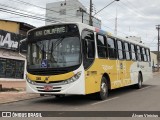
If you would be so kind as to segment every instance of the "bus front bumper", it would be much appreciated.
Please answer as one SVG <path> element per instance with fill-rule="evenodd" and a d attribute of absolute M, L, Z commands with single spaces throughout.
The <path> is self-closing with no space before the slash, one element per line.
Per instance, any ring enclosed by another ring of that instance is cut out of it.
<path fill-rule="evenodd" d="M 26 81 L 26 87 L 27 93 L 31 93 L 46 94 L 51 94 L 56 95 L 60 94 L 61 96 L 61 94 L 76 95 L 84 95 L 85 93 L 85 86 L 84 79 L 80 78 L 80 79 L 72 83 L 60 85 L 54 84 L 41 83 L 37 84 L 32 84 Z"/>

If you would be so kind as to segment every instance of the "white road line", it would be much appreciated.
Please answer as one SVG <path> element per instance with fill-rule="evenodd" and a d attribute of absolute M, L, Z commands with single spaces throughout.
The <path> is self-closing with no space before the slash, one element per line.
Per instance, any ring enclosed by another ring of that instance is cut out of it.
<path fill-rule="evenodd" d="M 152 86 L 147 86 L 149 87 L 145 87 L 137 90 L 140 91 L 146 89 L 151 87 Z"/>
<path fill-rule="evenodd" d="M 95 105 L 103 103 L 109 101 L 120 98 L 118 97 L 115 97 L 102 101 L 91 104 L 91 105 Z"/>

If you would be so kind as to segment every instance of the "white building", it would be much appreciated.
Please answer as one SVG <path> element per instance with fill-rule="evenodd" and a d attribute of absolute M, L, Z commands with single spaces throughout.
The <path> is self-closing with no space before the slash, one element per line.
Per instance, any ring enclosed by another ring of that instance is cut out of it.
<path fill-rule="evenodd" d="M 151 58 L 152 66 L 156 66 L 158 62 L 157 61 L 157 55 L 155 53 L 151 52 Z"/>
<path fill-rule="evenodd" d="M 55 21 L 68 22 L 82 22 L 88 24 L 89 24 L 89 15 L 86 11 L 88 10 L 77 0 L 63 0 L 63 1 L 51 3 L 48 3 L 46 6 L 46 25 L 52 24 L 54 22 L 49 20 L 51 19 L 54 19 Z M 101 28 L 101 20 L 97 19 L 98 18 L 93 17 L 93 26 L 100 28 Z"/>

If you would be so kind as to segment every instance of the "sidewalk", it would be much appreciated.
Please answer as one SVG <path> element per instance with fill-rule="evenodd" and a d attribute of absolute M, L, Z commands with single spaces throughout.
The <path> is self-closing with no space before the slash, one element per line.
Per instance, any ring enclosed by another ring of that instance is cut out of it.
<path fill-rule="evenodd" d="M 0 104 L 12 102 L 23 100 L 30 99 L 34 98 L 39 97 L 39 94 L 30 94 L 26 93 L 26 86 L 25 81 L 0 81 L 0 84 L 2 84 L 2 91 L 0 91 Z"/>

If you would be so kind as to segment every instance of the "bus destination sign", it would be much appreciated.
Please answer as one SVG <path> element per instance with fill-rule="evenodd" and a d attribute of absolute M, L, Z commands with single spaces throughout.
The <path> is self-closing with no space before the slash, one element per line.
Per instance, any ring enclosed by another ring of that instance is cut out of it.
<path fill-rule="evenodd" d="M 48 36 L 46 35 L 56 34 L 65 33 L 66 31 L 66 27 L 55 27 L 57 28 L 53 28 L 41 30 L 35 32 L 34 35 L 35 37 Z"/>

